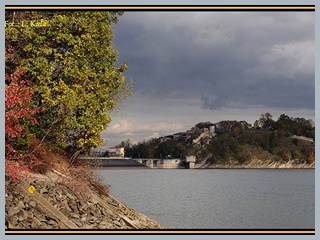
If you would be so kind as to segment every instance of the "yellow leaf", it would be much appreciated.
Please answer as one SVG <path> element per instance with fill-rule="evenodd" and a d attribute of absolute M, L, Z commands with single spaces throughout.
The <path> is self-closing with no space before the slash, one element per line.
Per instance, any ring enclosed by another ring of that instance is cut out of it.
<path fill-rule="evenodd" d="M 35 187 L 31 185 L 28 189 L 28 191 L 32 194 L 36 191 Z"/>

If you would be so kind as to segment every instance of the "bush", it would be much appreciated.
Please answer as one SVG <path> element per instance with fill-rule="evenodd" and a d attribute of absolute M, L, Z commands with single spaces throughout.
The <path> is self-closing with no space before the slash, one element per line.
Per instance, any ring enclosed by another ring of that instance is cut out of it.
<path fill-rule="evenodd" d="M 301 159 L 302 155 L 301 154 L 298 150 L 294 150 L 292 154 L 293 158 L 296 159 Z"/>

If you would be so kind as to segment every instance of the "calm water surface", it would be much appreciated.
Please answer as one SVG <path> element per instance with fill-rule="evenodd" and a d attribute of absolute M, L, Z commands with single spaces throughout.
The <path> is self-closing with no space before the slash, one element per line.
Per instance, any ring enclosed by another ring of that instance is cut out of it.
<path fill-rule="evenodd" d="M 221 170 L 177 169 L 155 170 L 98 170 L 99 175 L 103 178 L 104 182 L 110 185 L 110 192 L 114 197 L 171 229 L 282 229 L 315 229 L 315 171 L 311 169 L 254 170 L 244 169 Z"/>

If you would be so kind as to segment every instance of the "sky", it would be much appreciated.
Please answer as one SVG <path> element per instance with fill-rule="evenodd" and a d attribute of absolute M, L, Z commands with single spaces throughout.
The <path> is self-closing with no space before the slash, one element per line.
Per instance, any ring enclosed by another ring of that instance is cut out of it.
<path fill-rule="evenodd" d="M 269 112 L 276 121 L 281 114 L 315 120 L 315 12 L 309 12 L 180 12 L 141 12 L 126 12 L 120 18 L 114 29 L 114 44 L 119 53 L 119 64 L 125 60 L 129 68 L 123 73 L 127 81 L 134 80 L 134 96 L 127 99 L 124 108 L 115 116 L 107 129 L 101 134 L 105 141 L 101 148 L 108 149 L 128 139 L 133 143 L 188 130 L 199 122 L 209 121 L 213 123 L 225 120 L 247 121 L 252 124 L 264 113 Z"/>

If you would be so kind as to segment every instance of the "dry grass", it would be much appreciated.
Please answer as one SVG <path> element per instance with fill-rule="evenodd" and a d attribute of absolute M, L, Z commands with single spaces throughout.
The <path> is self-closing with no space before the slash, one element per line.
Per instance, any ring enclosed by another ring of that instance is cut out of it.
<path fill-rule="evenodd" d="M 85 166 L 70 166 L 67 168 L 62 170 L 62 172 L 66 177 L 61 181 L 59 183 L 73 190 L 75 193 L 85 195 L 91 192 L 92 191 L 96 192 L 101 195 L 108 195 L 109 191 L 109 186 L 101 182 L 101 181 L 97 175 L 92 172 L 91 172 L 90 168 L 89 168 Z"/>
<path fill-rule="evenodd" d="M 53 165 L 59 155 L 57 152 L 53 152 L 53 151 L 48 149 L 41 145 L 40 141 L 36 139 L 33 139 L 30 146 L 29 147 L 29 151 L 38 161 L 37 165 L 32 166 L 32 171 L 37 173 L 44 174 L 51 170 L 53 167 Z"/>
<path fill-rule="evenodd" d="M 90 193 L 90 191 L 94 191 L 102 195 L 108 195 L 109 191 L 109 186 L 102 183 L 101 179 L 97 175 L 92 172 L 90 168 L 83 164 L 74 165 L 70 165 L 66 153 L 62 151 L 52 150 L 42 146 L 39 142 L 34 141 L 30 147 L 30 149 L 33 149 L 33 155 L 37 158 L 39 162 L 37 165 L 33 166 L 32 171 L 36 173 L 45 174 L 53 170 L 54 170 L 62 174 L 64 177 L 59 178 L 59 182 L 58 183 L 70 189 L 74 192 L 78 194 L 85 195 Z"/>
<path fill-rule="evenodd" d="M 96 173 L 95 175 L 89 167 L 77 160 L 78 165 L 70 165 L 66 152 L 51 149 L 42 145 L 40 141 L 33 139 L 28 149 L 29 151 L 29 157 L 24 159 L 24 161 L 10 161 L 6 158 L 6 182 L 10 182 L 22 179 L 26 177 L 28 178 L 37 176 L 33 174 L 39 174 L 46 175 L 53 171 L 59 172 L 61 176 L 57 183 L 73 191 L 74 193 L 84 195 L 90 195 L 91 191 L 93 191 L 101 195 L 108 195 L 109 191 L 109 186 L 103 183 Z"/>

